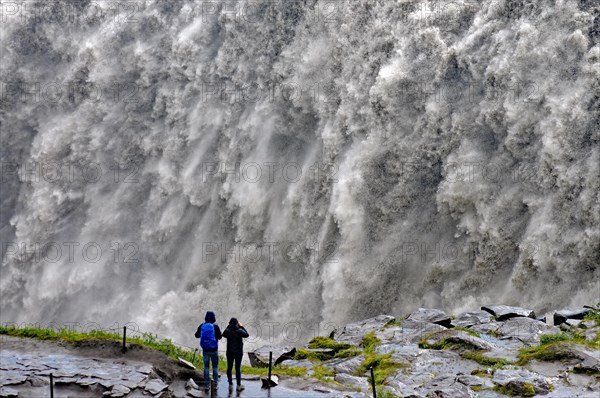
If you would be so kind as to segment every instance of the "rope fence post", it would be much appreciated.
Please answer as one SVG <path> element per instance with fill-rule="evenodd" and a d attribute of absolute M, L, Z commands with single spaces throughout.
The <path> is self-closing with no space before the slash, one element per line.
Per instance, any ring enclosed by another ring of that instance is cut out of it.
<path fill-rule="evenodd" d="M 372 388 L 373 392 L 373 397 L 376 398 L 377 398 L 377 395 L 375 382 L 374 369 L 373 367 L 370 367 L 371 379 Z"/>
<path fill-rule="evenodd" d="M 123 337 L 122 348 L 122 352 L 125 353 L 126 351 L 126 326 L 124 326 L 123 329 Z"/>
<path fill-rule="evenodd" d="M 53 385 L 54 385 L 53 378 L 53 374 L 51 373 L 49 374 L 50 384 L 50 397 L 53 398 L 54 398 L 54 394 Z"/>
<path fill-rule="evenodd" d="M 272 368 L 272 351 L 269 351 L 269 362 L 268 379 L 268 389 L 272 388 L 271 387 Z"/>

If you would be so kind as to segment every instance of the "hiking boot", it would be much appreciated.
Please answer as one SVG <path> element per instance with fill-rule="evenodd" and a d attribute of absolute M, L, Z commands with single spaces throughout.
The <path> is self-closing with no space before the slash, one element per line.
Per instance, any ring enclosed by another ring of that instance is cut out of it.
<path fill-rule="evenodd" d="M 245 389 L 245 386 L 241 384 L 240 384 L 238 385 L 237 386 L 237 392 L 239 392 Z"/>
<path fill-rule="evenodd" d="M 234 389 L 233 383 L 230 382 L 228 386 L 229 393 L 233 392 L 233 387 Z"/>

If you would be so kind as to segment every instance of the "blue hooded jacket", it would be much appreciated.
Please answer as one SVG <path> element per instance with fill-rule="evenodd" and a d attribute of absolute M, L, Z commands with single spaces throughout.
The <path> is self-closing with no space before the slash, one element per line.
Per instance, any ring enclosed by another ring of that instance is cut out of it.
<path fill-rule="evenodd" d="M 215 337 L 217 341 L 222 339 L 222 334 L 220 329 L 218 325 L 214 324 L 216 321 L 216 317 L 213 311 L 207 311 L 206 315 L 205 316 L 205 323 L 213 323 L 215 332 Z M 199 325 L 196 332 L 195 331 L 195 336 L 196 338 L 200 338 L 201 328 L 204 323 Z"/>

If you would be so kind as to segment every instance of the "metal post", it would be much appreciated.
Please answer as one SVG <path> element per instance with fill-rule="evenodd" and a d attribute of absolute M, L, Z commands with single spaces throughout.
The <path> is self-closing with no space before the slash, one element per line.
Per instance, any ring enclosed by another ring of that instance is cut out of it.
<path fill-rule="evenodd" d="M 211 378 L 210 387 L 210 397 L 214 397 L 215 395 L 215 380 L 212 380 Z"/>
<path fill-rule="evenodd" d="M 269 389 L 271 388 L 271 384 L 272 366 L 272 351 L 270 351 L 269 354 L 269 362 L 268 379 L 268 387 Z"/>
<path fill-rule="evenodd" d="M 50 382 L 50 397 L 53 398 L 54 398 L 53 383 L 53 374 L 51 373 L 49 374 Z"/>
<path fill-rule="evenodd" d="M 376 388 L 375 383 L 374 368 L 372 367 L 370 367 L 371 379 L 372 388 L 373 392 L 373 397 L 376 398 L 377 398 Z"/>
<path fill-rule="evenodd" d="M 126 352 L 126 326 L 124 326 L 123 329 L 123 334 L 122 351 L 123 353 Z"/>

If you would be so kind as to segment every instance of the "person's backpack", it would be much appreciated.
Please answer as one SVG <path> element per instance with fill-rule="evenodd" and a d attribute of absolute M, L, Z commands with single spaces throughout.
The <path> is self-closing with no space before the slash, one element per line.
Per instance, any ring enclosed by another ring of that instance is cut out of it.
<path fill-rule="evenodd" d="M 215 331 L 213 323 L 205 323 L 201 326 L 200 335 L 200 344 L 201 348 L 205 351 L 213 351 L 217 350 L 218 346 L 217 340 L 215 336 Z"/>

